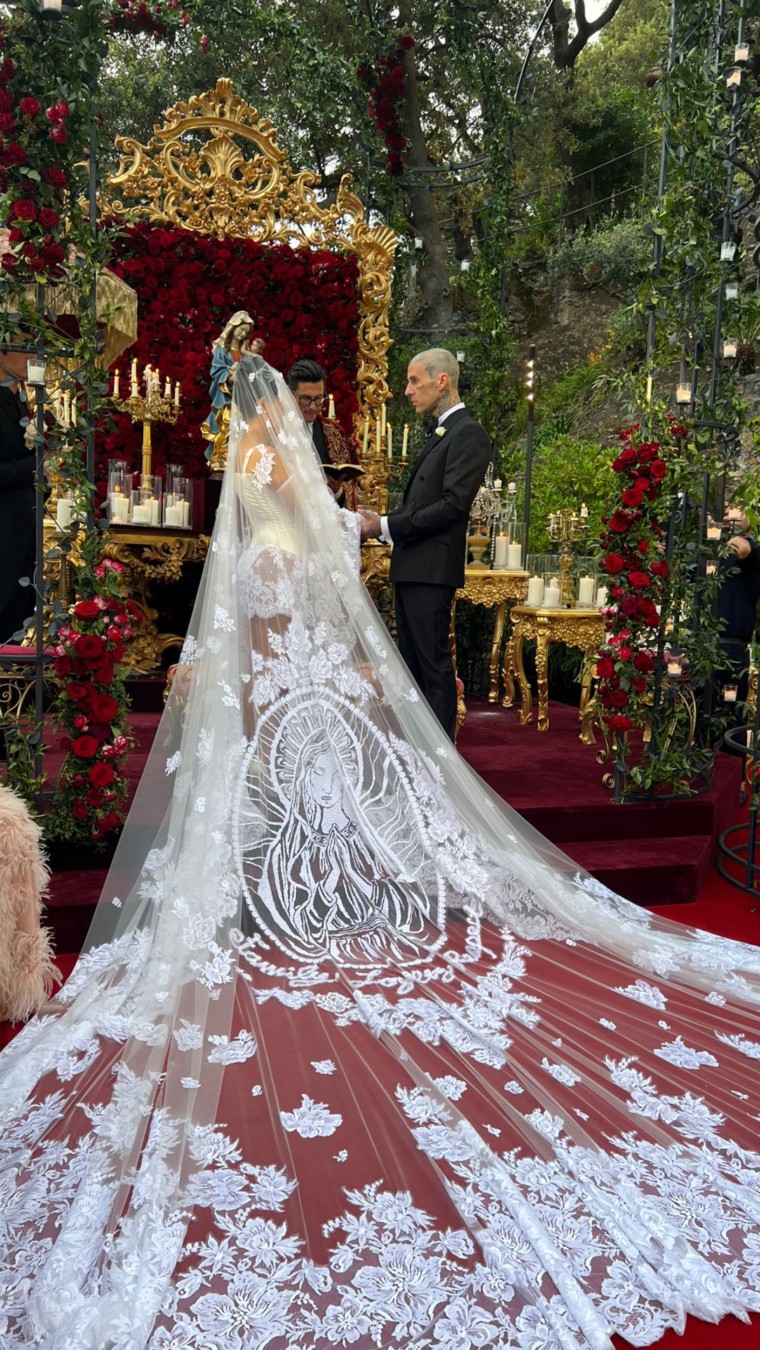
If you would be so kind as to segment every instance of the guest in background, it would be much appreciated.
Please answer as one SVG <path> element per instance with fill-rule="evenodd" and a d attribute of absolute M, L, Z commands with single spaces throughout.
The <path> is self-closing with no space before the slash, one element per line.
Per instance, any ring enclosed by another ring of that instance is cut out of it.
<path fill-rule="evenodd" d="M 724 525 L 733 528 L 734 532 L 727 545 L 730 556 L 721 562 L 717 601 L 717 616 L 722 621 L 720 635 L 721 667 L 714 672 L 713 682 L 718 703 L 722 702 L 722 688 L 725 683 L 738 683 L 738 701 L 746 702 L 748 691 L 749 648 L 755 628 L 758 601 L 760 597 L 760 545 L 750 533 L 747 519 L 744 514 L 731 518 L 727 512 L 724 518 Z"/>
<path fill-rule="evenodd" d="M 325 371 L 315 360 L 303 359 L 294 363 L 286 374 L 286 382 L 299 408 L 320 460 L 325 469 L 329 484 L 340 506 L 346 505 L 345 491 L 342 483 L 331 477 L 328 466 L 356 463 L 357 459 L 355 446 L 336 421 L 325 416 L 328 406 Z"/>
<path fill-rule="evenodd" d="M 34 608 L 34 590 L 32 586 L 21 587 L 20 578 L 33 576 L 35 564 L 35 457 L 28 446 L 30 437 L 20 422 L 30 415 L 22 382 L 26 378 L 28 354 L 4 351 L 0 355 L 0 642 L 7 643 L 20 631 Z"/>

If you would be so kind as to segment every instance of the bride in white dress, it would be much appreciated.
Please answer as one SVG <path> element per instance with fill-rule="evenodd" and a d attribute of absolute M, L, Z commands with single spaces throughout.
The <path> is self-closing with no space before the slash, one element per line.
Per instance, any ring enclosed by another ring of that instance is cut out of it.
<path fill-rule="evenodd" d="M 616 1332 L 633 1345 L 650 1345 L 690 1314 L 710 1320 L 760 1309 L 760 1014 L 760 951 L 657 919 L 608 892 L 522 822 L 468 770 L 421 699 L 358 578 L 358 522 L 336 506 L 284 382 L 258 358 L 244 359 L 235 382 L 230 458 L 209 556 L 181 663 L 188 669 L 171 696 L 80 961 L 50 1014 L 31 1021 L 0 1058 L 0 1343 L 57 1350 L 250 1350 L 403 1345 L 421 1350 L 515 1347 L 525 1350 L 603 1350 Z"/>

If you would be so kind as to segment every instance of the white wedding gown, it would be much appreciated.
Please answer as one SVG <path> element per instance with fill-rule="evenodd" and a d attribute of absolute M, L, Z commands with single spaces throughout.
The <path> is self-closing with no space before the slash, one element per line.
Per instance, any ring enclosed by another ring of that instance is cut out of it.
<path fill-rule="evenodd" d="M 497 800 L 459 758 L 421 699 L 357 578 L 356 522 L 336 508 L 287 390 L 263 361 L 245 359 L 236 378 L 230 465 L 183 662 L 101 900 L 86 950 L 51 1014 L 30 1022 L 0 1058 L 0 1344 L 49 1350 L 250 1350 L 403 1345 L 421 1350 L 515 1347 L 526 1350 L 603 1350 L 617 1332 L 633 1345 L 650 1345 L 690 1313 L 709 1320 L 760 1309 L 760 1015 L 760 952 L 656 919 L 605 891 Z"/>

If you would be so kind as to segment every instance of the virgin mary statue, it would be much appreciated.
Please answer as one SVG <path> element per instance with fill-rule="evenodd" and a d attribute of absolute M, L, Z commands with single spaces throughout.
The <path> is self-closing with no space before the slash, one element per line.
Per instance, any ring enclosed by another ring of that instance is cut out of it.
<path fill-rule="evenodd" d="M 351 1348 L 609 1350 L 614 1334 L 633 1346 L 651 1345 L 690 1314 L 711 1321 L 760 1309 L 760 1013 L 760 952 L 658 919 L 613 895 L 534 832 L 480 782 L 441 733 L 358 579 L 358 523 L 336 505 L 283 380 L 258 357 L 243 356 L 234 381 L 230 452 L 208 560 L 176 681 L 81 958 L 52 1011 L 31 1021 L 0 1058 L 0 1335 L 4 1350 L 226 1350 Z"/>

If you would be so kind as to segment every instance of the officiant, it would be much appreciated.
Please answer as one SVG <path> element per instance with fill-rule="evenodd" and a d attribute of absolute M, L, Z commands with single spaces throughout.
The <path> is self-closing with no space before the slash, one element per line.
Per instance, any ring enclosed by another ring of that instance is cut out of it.
<path fill-rule="evenodd" d="M 329 465 L 356 464 L 357 458 L 355 446 L 333 417 L 327 417 L 329 402 L 326 393 L 326 375 L 324 369 L 313 359 L 301 359 L 293 364 L 286 374 L 286 382 L 298 406 L 321 463 L 325 466 L 328 483 L 341 507 L 346 506 L 346 491 L 343 483 L 330 475 Z"/>

